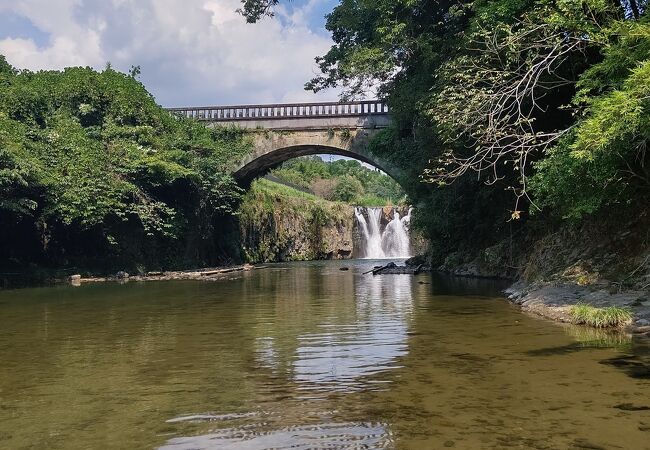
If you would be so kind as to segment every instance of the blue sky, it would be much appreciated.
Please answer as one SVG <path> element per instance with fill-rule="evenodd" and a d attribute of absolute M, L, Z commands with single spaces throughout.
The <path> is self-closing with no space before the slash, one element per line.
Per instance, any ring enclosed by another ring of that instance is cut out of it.
<path fill-rule="evenodd" d="M 324 34 L 326 33 L 325 26 L 325 16 L 334 9 L 334 7 L 338 4 L 338 0 L 322 0 L 324 1 L 315 2 L 312 6 L 310 12 L 307 16 L 307 20 L 310 28 L 313 30 L 319 30 Z M 284 3 L 282 6 L 291 12 L 301 9 L 310 4 L 309 0 L 292 0 Z"/>
<path fill-rule="evenodd" d="M 32 39 L 39 47 L 43 47 L 47 45 L 49 38 L 49 33 L 44 32 L 35 26 L 27 17 L 19 15 L 15 13 L 10 12 L 5 14 L 0 15 L 0 40 L 3 40 L 7 38 L 17 38 Z"/>
<path fill-rule="evenodd" d="M 303 90 L 303 84 L 317 73 L 313 58 L 326 52 L 332 43 L 324 27 L 324 16 L 336 6 L 337 0 L 300 0 L 284 2 L 276 12 L 276 17 L 251 26 L 234 12 L 240 0 L 0 0 L 0 51 L 14 67 L 34 70 L 53 69 L 80 65 L 102 69 L 109 60 L 115 68 L 126 71 L 133 65 L 140 65 L 142 70 L 141 80 L 163 106 L 170 106 L 324 100 L 335 100 L 338 93 L 334 91 L 314 95 Z"/>

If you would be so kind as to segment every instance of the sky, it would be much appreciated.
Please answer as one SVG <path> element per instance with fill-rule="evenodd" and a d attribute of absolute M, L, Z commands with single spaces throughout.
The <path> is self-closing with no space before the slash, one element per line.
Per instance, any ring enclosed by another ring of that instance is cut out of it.
<path fill-rule="evenodd" d="M 276 11 L 276 17 L 250 25 L 235 11 L 240 5 L 240 0 L 0 0 L 0 51 L 14 67 L 21 69 L 61 69 L 68 66 L 90 66 L 101 71 L 109 61 L 116 70 L 127 71 L 136 64 L 141 67 L 140 79 L 161 105 L 168 107 L 336 100 L 338 93 L 334 90 L 316 94 L 305 91 L 302 86 L 318 72 L 313 58 L 325 53 L 331 45 L 330 34 L 324 29 L 325 15 L 337 5 L 337 0 L 296 0 L 285 2 Z"/>

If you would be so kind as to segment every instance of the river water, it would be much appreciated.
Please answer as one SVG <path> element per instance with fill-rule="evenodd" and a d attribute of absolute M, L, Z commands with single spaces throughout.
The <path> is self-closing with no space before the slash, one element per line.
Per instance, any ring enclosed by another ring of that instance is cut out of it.
<path fill-rule="evenodd" d="M 0 291 L 0 448 L 104 449 L 108 448 L 219 449 L 362 449 L 601 448 L 650 449 L 650 376 L 647 343 L 620 336 L 609 336 L 581 328 L 563 326 L 527 316 L 498 296 L 499 286 L 486 282 L 437 278 L 430 275 L 361 275 L 373 265 L 373 260 L 276 265 L 219 282 L 186 282 L 136 283 Z"/>

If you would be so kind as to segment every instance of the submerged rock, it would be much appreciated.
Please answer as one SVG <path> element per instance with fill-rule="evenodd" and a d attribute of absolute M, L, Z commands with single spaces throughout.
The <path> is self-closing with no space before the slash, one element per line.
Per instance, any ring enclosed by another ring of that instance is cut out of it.
<path fill-rule="evenodd" d="M 373 275 L 394 274 L 415 274 L 419 272 L 419 267 L 399 266 L 395 262 L 391 262 L 383 266 L 377 266 L 371 271 Z"/>
<path fill-rule="evenodd" d="M 68 280 L 72 286 L 80 286 L 82 278 L 80 274 L 74 274 L 76 275 L 71 275 Z"/>

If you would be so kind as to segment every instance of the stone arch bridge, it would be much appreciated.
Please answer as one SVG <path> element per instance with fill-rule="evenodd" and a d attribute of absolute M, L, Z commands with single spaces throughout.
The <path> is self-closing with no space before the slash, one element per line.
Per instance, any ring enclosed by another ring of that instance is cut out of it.
<path fill-rule="evenodd" d="M 284 104 L 221 106 L 174 108 L 169 109 L 173 114 L 198 120 L 214 125 L 235 125 L 253 131 L 254 141 L 253 151 L 235 167 L 234 177 L 243 185 L 247 185 L 255 179 L 287 160 L 300 156 L 319 154 L 333 154 L 354 158 L 377 167 L 395 179 L 399 181 L 402 174 L 400 169 L 370 152 L 368 146 L 371 139 L 381 130 L 390 124 L 390 114 L 387 106 L 379 101 L 359 101 L 353 102 L 302 103 Z"/>

